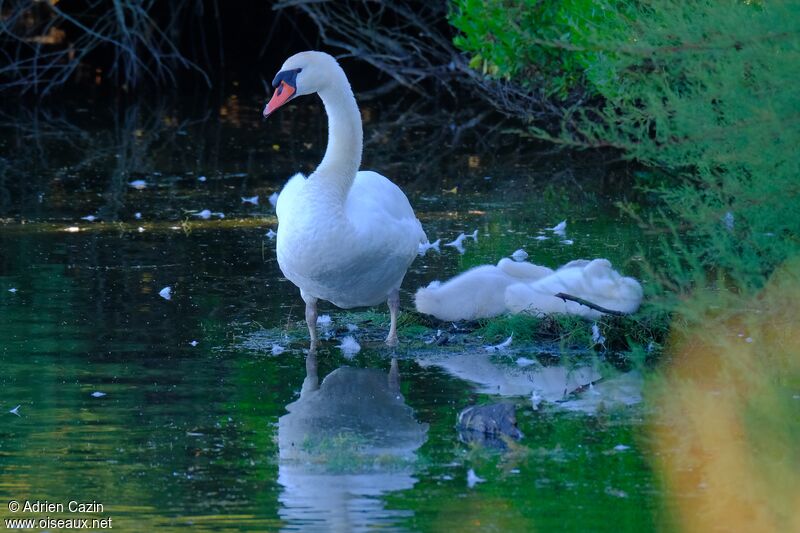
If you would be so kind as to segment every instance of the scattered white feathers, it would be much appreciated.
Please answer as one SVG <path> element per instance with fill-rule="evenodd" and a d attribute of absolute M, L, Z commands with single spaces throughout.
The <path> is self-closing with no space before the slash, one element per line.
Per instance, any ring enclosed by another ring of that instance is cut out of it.
<path fill-rule="evenodd" d="M 561 243 L 566 245 L 570 245 L 574 244 L 574 241 L 570 239 L 565 239 L 560 241 Z"/>
<path fill-rule="evenodd" d="M 286 348 L 276 343 L 272 343 L 271 351 L 272 355 L 276 356 L 281 354 L 285 352 Z"/>
<path fill-rule="evenodd" d="M 134 218 L 138 220 L 140 220 L 142 218 L 142 214 L 141 212 L 137 212 L 134 214 Z"/>
<path fill-rule="evenodd" d="M 544 398 L 543 397 L 537 389 L 534 389 L 531 395 L 531 400 L 532 408 L 534 411 L 538 410 L 539 405 L 541 404 Z"/>
<path fill-rule="evenodd" d="M 418 255 L 422 256 L 426 255 L 427 251 L 432 249 L 436 251 L 437 253 L 440 252 L 440 243 L 441 239 L 437 239 L 436 241 L 432 243 L 428 242 L 424 243 L 420 243 L 418 246 Z"/>
<path fill-rule="evenodd" d="M 330 316 L 331 315 L 324 314 L 317 317 L 316 324 L 321 327 L 328 327 L 332 324 L 332 320 Z"/>
<path fill-rule="evenodd" d="M 567 220 L 563 220 L 555 226 L 549 229 L 555 233 L 563 236 L 565 233 L 567 225 Z"/>
<path fill-rule="evenodd" d="M 486 481 L 485 479 L 480 477 L 475 473 L 474 469 L 469 469 L 467 475 L 467 482 L 468 488 L 473 488 L 476 484 L 481 483 Z"/>
<path fill-rule="evenodd" d="M 137 228 L 137 230 L 139 233 L 143 233 L 145 230 L 145 228 L 140 226 L 140 227 Z"/>
<path fill-rule="evenodd" d="M 205 220 L 209 219 L 213 216 L 216 216 L 221 219 L 225 217 L 224 213 L 218 212 L 213 212 L 208 209 L 201 210 L 193 215 Z"/>
<path fill-rule="evenodd" d="M 241 197 L 242 203 L 248 203 L 254 205 L 258 205 L 259 203 L 259 197 L 260 196 L 257 195 L 250 197 Z"/>
<path fill-rule="evenodd" d="M 98 219 L 98 217 L 94 215 L 88 215 L 80 218 L 83 220 L 87 220 L 86 221 L 92 222 Z"/>
<path fill-rule="evenodd" d="M 21 406 L 22 405 L 17 405 L 17 406 L 10 410 L 9 411 L 10 414 L 13 414 L 17 416 L 22 416 L 19 414 L 19 410 Z"/>
<path fill-rule="evenodd" d="M 107 395 L 105 392 L 97 391 L 94 392 L 90 395 L 95 398 L 99 398 L 103 397 Z"/>
<path fill-rule="evenodd" d="M 194 340 L 188 343 L 193 347 L 195 347 L 199 344 L 198 341 Z"/>
<path fill-rule="evenodd" d="M 198 177 L 197 180 L 201 182 L 205 182 L 207 180 L 206 176 L 202 175 Z"/>
<path fill-rule="evenodd" d="M 605 347 L 605 337 L 601 333 L 597 324 L 598 323 L 594 323 L 591 328 L 592 334 L 592 341 L 594 345 L 600 345 Z"/>
<path fill-rule="evenodd" d="M 464 254 L 465 250 L 463 246 L 463 242 L 466 237 L 465 233 L 461 233 L 458 237 L 449 243 L 445 243 L 445 246 L 454 247 L 460 254 Z"/>
<path fill-rule="evenodd" d="M 499 344 L 495 345 L 488 345 L 484 347 L 486 351 L 491 352 L 496 351 L 500 351 L 504 350 L 512 344 L 513 336 L 513 332 L 506 340 Z"/>
<path fill-rule="evenodd" d="M 733 231 L 735 223 L 735 215 L 729 211 L 722 217 L 722 221 L 727 230 Z"/>
<path fill-rule="evenodd" d="M 539 235 L 535 237 L 535 240 L 541 241 L 548 240 L 549 236 L 548 238 L 546 235 Z"/>
<path fill-rule="evenodd" d="M 269 240 L 273 240 L 276 237 L 277 233 L 270 228 L 266 233 L 265 235 Z"/>
<path fill-rule="evenodd" d="M 15 288 L 11 288 L 7 290 L 9 291 L 7 292 L 16 293 L 17 291 L 17 289 Z"/>
<path fill-rule="evenodd" d="M 612 448 L 616 451 L 625 451 L 629 449 L 631 447 L 623 444 L 619 444 Z"/>
<path fill-rule="evenodd" d="M 511 253 L 511 258 L 515 261 L 520 262 L 526 260 L 529 256 L 529 254 L 523 249 L 517 249 L 512 255 Z"/>
<path fill-rule="evenodd" d="M 138 179 L 140 180 L 135 180 L 128 183 L 129 186 L 135 189 L 140 190 L 144 189 L 148 186 L 145 180 Z"/>
<path fill-rule="evenodd" d="M 348 357 L 351 357 L 358 353 L 362 348 L 353 336 L 348 335 L 342 338 L 341 342 L 337 347 L 342 350 L 343 354 Z"/>
<path fill-rule="evenodd" d="M 354 332 L 358 330 L 359 329 L 357 325 L 349 323 L 349 324 L 346 325 L 348 332 Z"/>
<path fill-rule="evenodd" d="M 159 296 L 160 296 L 166 300 L 171 300 L 172 294 L 172 289 L 170 286 L 166 286 L 168 287 L 164 287 L 160 292 L 159 290 Z"/>

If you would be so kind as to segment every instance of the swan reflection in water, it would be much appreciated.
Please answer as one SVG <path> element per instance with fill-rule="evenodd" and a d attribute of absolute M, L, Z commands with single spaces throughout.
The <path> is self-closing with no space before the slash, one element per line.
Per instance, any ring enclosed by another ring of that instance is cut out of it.
<path fill-rule="evenodd" d="M 289 530 L 318 531 L 355 531 L 389 526 L 409 515 L 411 511 L 387 510 L 379 495 L 413 487 L 417 480 L 413 475 L 417 449 L 426 441 L 428 425 L 419 423 L 400 392 L 400 379 L 397 361 L 393 357 L 388 375 L 380 370 L 340 367 L 319 381 L 316 353 L 311 350 L 306 359 L 306 376 L 298 399 L 286 407 L 288 413 L 280 418 L 278 431 L 280 456 L 278 481 L 282 487 L 280 515 Z"/>

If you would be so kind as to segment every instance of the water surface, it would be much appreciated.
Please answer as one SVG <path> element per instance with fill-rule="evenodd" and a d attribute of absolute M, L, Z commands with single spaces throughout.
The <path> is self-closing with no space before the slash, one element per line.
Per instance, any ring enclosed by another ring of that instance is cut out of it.
<path fill-rule="evenodd" d="M 264 123 L 257 99 L 233 95 L 216 104 L 194 101 L 123 104 L 98 100 L 54 110 L 6 109 L 0 139 L 0 428 L 0 496 L 1 500 L 98 501 L 120 530 L 355 530 L 640 531 L 653 529 L 660 512 L 659 489 L 650 464 L 641 402 L 592 402 L 580 388 L 568 404 L 531 402 L 531 371 L 515 364 L 518 357 L 536 358 L 537 345 L 515 345 L 510 353 L 486 353 L 481 338 L 465 348 L 422 347 L 425 333 L 410 329 L 397 351 L 382 346 L 389 314 L 384 307 L 354 314 L 323 305 L 333 322 L 315 361 L 308 361 L 302 324 L 303 308 L 297 289 L 281 276 L 267 231 L 277 226 L 269 198 L 293 172 L 312 170 L 324 150 L 326 128 L 318 103 L 296 103 Z M 413 101 L 365 105 L 365 166 L 389 175 L 406 190 L 430 238 L 446 241 L 478 229 L 478 242 L 467 241 L 464 255 L 450 248 L 416 259 L 403 285 L 402 306 L 409 309 L 415 288 L 526 248 L 532 261 L 554 267 L 576 258 L 606 257 L 627 275 L 638 275 L 637 257 L 651 242 L 620 215 L 609 199 L 614 173 L 587 154 L 554 154 L 501 133 L 461 132 L 459 114 L 406 114 Z M 469 405 L 504 398 L 516 402 L 523 441 L 504 450 L 466 444 L 455 429 L 456 414 Z M 336 348 L 348 333 L 363 347 L 353 358 Z M 572 347 L 602 374 L 606 369 L 586 346 Z M 567 237 L 560 238 L 545 230 L 567 218 Z M 258 205 L 241 201 L 258 194 Z M 170 286 L 169 301 L 158 294 Z"/>

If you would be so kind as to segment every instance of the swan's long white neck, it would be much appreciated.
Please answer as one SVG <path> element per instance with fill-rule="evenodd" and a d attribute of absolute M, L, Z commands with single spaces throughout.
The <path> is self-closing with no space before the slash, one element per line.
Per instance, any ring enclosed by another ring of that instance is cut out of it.
<path fill-rule="evenodd" d="M 363 136 L 360 112 L 350 86 L 343 72 L 340 70 L 341 76 L 336 76 L 334 82 L 318 93 L 322 100 L 328 117 L 328 144 L 323 160 L 308 179 L 315 181 L 319 180 L 321 186 L 341 194 L 343 198 L 347 195 L 361 163 Z"/>

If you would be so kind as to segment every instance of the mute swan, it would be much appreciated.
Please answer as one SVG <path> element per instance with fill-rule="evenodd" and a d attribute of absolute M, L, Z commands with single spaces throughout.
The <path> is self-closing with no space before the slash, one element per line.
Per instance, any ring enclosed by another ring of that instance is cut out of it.
<path fill-rule="evenodd" d="M 333 57 L 323 52 L 310 51 L 298 53 L 287 59 L 273 80 L 275 92 L 263 111 L 264 118 L 296 96 L 317 93 L 322 100 L 328 117 L 328 145 L 321 163 L 308 177 L 298 174 L 290 178 L 278 197 L 276 207 L 279 224 L 277 235 L 277 260 L 283 274 L 299 288 L 306 305 L 305 314 L 313 350 L 317 343 L 316 324 L 318 299 L 326 300 L 342 308 L 371 306 L 387 300 L 391 316 L 391 325 L 386 341 L 390 345 L 398 344 L 396 328 L 399 307 L 399 288 L 409 266 L 417 255 L 419 244 L 427 242 L 427 238 L 405 194 L 390 180 L 372 171 L 360 171 L 363 133 L 360 113 L 345 73 Z"/>
<path fill-rule="evenodd" d="M 443 283 L 436 281 L 427 286 L 418 290 L 415 296 L 416 307 L 419 312 L 432 315 L 442 320 L 471 320 L 496 316 L 506 312 L 506 308 L 504 295 L 507 287 L 522 282 L 532 282 L 553 272 L 551 269 L 525 262 L 516 262 L 504 257 L 497 265 L 485 265 L 473 268 Z"/>
<path fill-rule="evenodd" d="M 596 259 L 591 261 L 579 260 L 570 262 L 552 274 L 530 283 L 520 283 L 509 286 L 505 292 L 505 305 L 510 313 L 532 313 L 537 314 L 564 313 L 573 314 L 596 320 L 603 313 L 572 301 L 564 301 L 554 295 L 561 292 L 581 298 L 605 308 L 627 313 L 634 313 L 638 308 L 642 299 L 642 288 L 635 279 L 622 276 L 612 268 L 611 263 L 605 259 Z"/>

